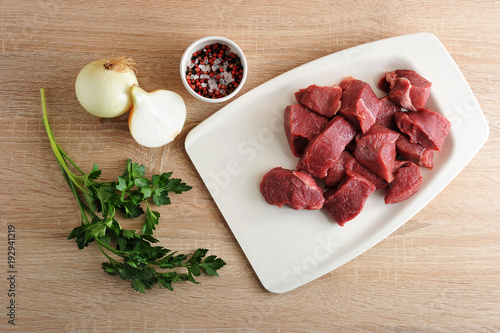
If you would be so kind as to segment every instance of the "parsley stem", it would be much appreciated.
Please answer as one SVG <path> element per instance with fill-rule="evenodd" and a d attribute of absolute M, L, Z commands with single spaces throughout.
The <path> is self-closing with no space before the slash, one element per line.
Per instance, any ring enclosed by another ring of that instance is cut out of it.
<path fill-rule="evenodd" d="M 125 257 L 125 256 L 124 252 L 117 250 L 113 248 L 99 239 L 99 238 L 96 237 L 94 238 L 99 245 L 102 246 L 111 252 L 121 257 Z"/>
<path fill-rule="evenodd" d="M 73 183 L 85 193 L 88 193 L 88 189 L 84 187 L 77 181 L 76 176 L 71 171 L 68 167 L 61 153 L 61 149 L 62 150 L 55 140 L 51 129 L 48 122 L 46 102 L 44 88 L 41 88 L 42 111 L 43 115 L 43 121 L 49 140 L 52 149 L 61 168 L 63 168 L 68 177 L 71 181 Z"/>
<path fill-rule="evenodd" d="M 107 257 L 110 262 L 117 263 L 116 260 L 115 260 L 106 253 L 102 248 L 101 244 L 98 241 L 98 246 L 101 252 Z"/>
<path fill-rule="evenodd" d="M 82 218 L 82 225 L 85 221 L 88 225 L 89 221 L 85 212 L 86 211 L 90 213 L 89 209 L 86 205 L 82 203 L 79 197 L 74 184 L 70 180 L 68 176 L 64 171 L 63 167 L 59 161 L 57 161 L 58 163 L 59 168 L 60 168 L 64 178 L 75 198 L 80 209 Z M 86 210 L 83 209 L 86 208 Z"/>
<path fill-rule="evenodd" d="M 63 149 L 59 146 L 59 149 L 63 157 L 71 163 L 75 168 L 75 169 L 83 175 L 86 173 L 68 156 Z"/>

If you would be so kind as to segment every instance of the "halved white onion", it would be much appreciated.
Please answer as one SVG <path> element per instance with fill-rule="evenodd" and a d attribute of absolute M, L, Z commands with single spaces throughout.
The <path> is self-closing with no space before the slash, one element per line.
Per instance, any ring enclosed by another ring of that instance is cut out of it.
<path fill-rule="evenodd" d="M 185 122 L 186 116 L 186 107 L 183 98 L 175 92 L 164 90 L 158 90 L 148 93 L 136 85 L 133 85 L 130 91 L 133 102 L 133 106 L 129 115 L 129 128 L 132 136 L 140 145 L 151 148 L 160 147 L 172 141 L 181 132 Z"/>

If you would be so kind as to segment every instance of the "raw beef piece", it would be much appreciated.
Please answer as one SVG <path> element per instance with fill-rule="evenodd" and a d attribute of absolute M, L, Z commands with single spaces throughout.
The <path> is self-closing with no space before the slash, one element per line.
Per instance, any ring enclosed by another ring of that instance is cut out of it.
<path fill-rule="evenodd" d="M 312 177 L 299 171 L 294 171 L 278 167 L 269 171 L 263 178 L 260 184 L 260 190 L 265 199 L 269 204 L 281 207 L 285 204 L 289 205 L 296 210 L 303 209 L 313 210 L 322 208 L 324 202 L 323 191 L 316 183 Z"/>
<path fill-rule="evenodd" d="M 395 115 L 395 120 L 398 127 L 403 133 L 408 135 L 411 143 L 419 143 L 426 148 L 433 150 L 441 150 L 444 140 L 449 132 L 451 124 L 446 118 L 431 110 L 425 108 L 415 112 L 397 112 Z"/>
<path fill-rule="evenodd" d="M 340 99 L 342 94 L 342 90 L 337 84 L 332 87 L 312 85 L 304 89 L 299 90 L 295 95 L 297 102 L 309 109 L 317 113 L 325 116 L 329 118 L 335 116 L 340 107 L 341 103 Z"/>
<path fill-rule="evenodd" d="M 402 69 L 390 72 L 386 72 L 380 80 L 378 84 L 378 87 L 389 94 L 389 98 L 395 103 L 404 108 L 411 111 L 416 111 L 422 109 L 425 105 L 429 96 L 432 83 L 421 76 L 413 70 L 400 70 Z"/>
<path fill-rule="evenodd" d="M 338 159 L 332 167 L 328 170 L 327 175 L 325 179 L 325 183 L 326 187 L 334 187 L 338 185 L 344 177 L 348 169 L 352 169 L 352 165 L 355 160 L 353 156 L 345 149 L 341 154 Z"/>
<path fill-rule="evenodd" d="M 328 118 L 319 115 L 298 104 L 286 106 L 284 113 L 284 121 L 285 133 L 290 147 L 294 156 L 300 157 L 310 140 L 322 131 L 328 122 Z"/>
<path fill-rule="evenodd" d="M 340 226 L 344 226 L 346 222 L 351 220 L 359 214 L 363 208 L 367 199 L 376 189 L 374 185 L 363 177 L 354 172 L 348 170 L 346 176 L 337 189 L 325 191 L 325 197 L 324 208 L 335 220 Z"/>
<path fill-rule="evenodd" d="M 379 89 L 387 93 L 389 93 L 391 88 L 390 84 L 386 79 L 386 75 L 392 72 L 385 72 L 383 76 L 380 79 L 377 86 L 378 86 Z"/>
<path fill-rule="evenodd" d="M 358 129 L 365 133 L 369 130 L 370 127 L 374 124 L 380 108 L 380 102 L 368 83 L 355 79 L 352 77 L 347 77 L 339 84 L 343 90 L 341 101 L 342 103 L 339 112 L 339 114 L 343 116 Z"/>
<path fill-rule="evenodd" d="M 377 190 L 380 189 L 384 188 L 389 184 L 384 180 L 382 179 L 359 162 L 356 159 L 352 166 L 352 171 L 353 171 L 359 174 L 365 178 L 375 186 Z"/>
<path fill-rule="evenodd" d="M 354 157 L 367 168 L 379 177 L 389 183 L 393 180 L 393 175 L 392 171 L 394 166 L 394 162 L 396 157 L 396 142 L 400 134 L 385 127 L 375 123 L 370 130 L 364 135 L 358 134 L 356 138 L 356 147 L 354 151 Z"/>
<path fill-rule="evenodd" d="M 415 163 L 421 166 L 431 169 L 433 168 L 433 150 L 427 149 L 418 143 L 411 143 L 406 135 L 401 135 L 396 143 L 397 153 L 403 158 L 407 160 Z"/>
<path fill-rule="evenodd" d="M 327 174 L 328 169 L 332 167 L 346 146 L 354 137 L 356 133 L 355 128 L 351 125 L 342 117 L 336 116 L 328 123 L 322 132 L 309 142 L 298 163 L 297 169 L 305 172 L 316 178 L 325 178 Z"/>
<path fill-rule="evenodd" d="M 376 123 L 384 126 L 390 129 L 394 130 L 398 130 L 394 119 L 394 115 L 397 111 L 401 111 L 401 107 L 400 107 L 393 102 L 391 100 L 388 96 L 381 98 L 380 101 L 381 107 L 376 119 Z"/>
<path fill-rule="evenodd" d="M 408 163 L 410 162 L 406 160 L 400 160 L 396 158 L 393 169 L 393 174 L 397 172 L 397 170 Z"/>
<path fill-rule="evenodd" d="M 418 190 L 423 180 L 418 166 L 414 162 L 410 162 L 400 168 L 399 168 L 395 175 L 394 181 L 387 186 L 385 196 L 385 203 L 388 204 L 394 203 L 398 203 L 407 199 L 414 195 Z"/>
<path fill-rule="evenodd" d="M 384 188 L 387 186 L 387 182 L 383 180 L 364 166 L 359 162 L 346 150 L 344 150 L 335 164 L 328 171 L 328 173 L 325 179 L 325 185 L 328 187 L 334 187 L 338 185 L 346 174 L 347 170 L 350 170 L 355 172 L 362 176 L 372 183 L 378 189 Z"/>

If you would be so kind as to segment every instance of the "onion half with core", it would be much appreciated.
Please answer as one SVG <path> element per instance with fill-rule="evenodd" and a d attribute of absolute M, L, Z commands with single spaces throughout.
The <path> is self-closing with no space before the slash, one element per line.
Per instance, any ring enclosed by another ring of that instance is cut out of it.
<path fill-rule="evenodd" d="M 140 145 L 151 148 L 160 147 L 172 141 L 181 132 L 185 122 L 186 116 L 186 107 L 183 98 L 175 92 L 164 90 L 158 90 L 148 93 L 136 85 L 133 85 L 130 90 L 133 102 L 133 106 L 129 115 L 129 128 L 132 136 Z"/>

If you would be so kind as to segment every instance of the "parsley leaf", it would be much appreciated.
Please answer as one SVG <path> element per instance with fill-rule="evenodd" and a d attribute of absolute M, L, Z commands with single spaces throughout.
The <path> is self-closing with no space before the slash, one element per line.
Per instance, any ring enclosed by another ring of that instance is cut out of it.
<path fill-rule="evenodd" d="M 170 199 L 167 192 L 159 188 L 156 188 L 153 194 L 153 200 L 158 207 L 162 205 L 167 205 L 171 203 Z"/>
<path fill-rule="evenodd" d="M 129 187 L 127 183 L 127 179 L 122 176 L 119 176 L 118 179 L 118 184 L 116 185 L 116 189 L 123 192 L 121 193 L 124 193 Z"/>
<path fill-rule="evenodd" d="M 152 235 L 154 230 L 155 230 L 155 227 L 159 222 L 160 213 L 155 211 L 150 210 L 149 205 L 147 207 L 146 216 L 146 220 L 142 228 L 142 233 L 145 235 Z"/>

